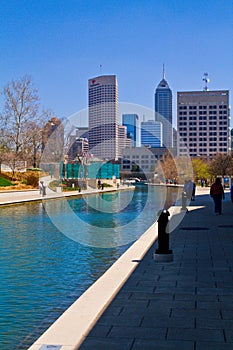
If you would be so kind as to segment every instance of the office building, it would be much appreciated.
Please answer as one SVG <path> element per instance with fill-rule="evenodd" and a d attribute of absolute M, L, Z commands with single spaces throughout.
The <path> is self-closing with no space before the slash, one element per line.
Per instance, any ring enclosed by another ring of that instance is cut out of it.
<path fill-rule="evenodd" d="M 163 77 L 162 79 L 158 85 L 155 92 L 155 120 L 161 122 L 163 126 L 163 138 L 162 143 L 164 147 L 169 148 L 173 147 L 173 143 L 172 114 L 172 92 L 165 78 L 164 67 L 163 69 Z"/>
<path fill-rule="evenodd" d="M 141 145 L 151 148 L 156 147 L 162 147 L 162 123 L 158 121 L 151 120 L 147 121 L 141 122 Z"/>
<path fill-rule="evenodd" d="M 116 75 L 103 75 L 88 80 L 88 95 L 89 117 L 89 148 L 91 153 L 95 156 L 103 159 L 112 160 L 118 159 L 118 87 Z"/>
<path fill-rule="evenodd" d="M 157 159 L 153 153 L 148 149 L 144 147 L 134 147 L 130 148 L 126 148 L 122 150 L 121 166 L 121 170 L 127 172 L 131 171 L 135 171 L 145 173 L 154 172 L 156 164 L 157 164 Z"/>
<path fill-rule="evenodd" d="M 121 156 L 122 152 L 122 148 L 123 150 L 126 146 L 127 142 L 127 131 L 126 126 L 123 126 L 119 125 L 118 128 L 118 140 L 119 152 L 119 156 Z"/>
<path fill-rule="evenodd" d="M 179 155 L 184 155 L 188 153 L 192 157 L 212 157 L 219 153 L 229 153 L 230 146 L 229 142 L 230 132 L 229 128 L 230 124 L 229 91 L 227 90 L 211 91 L 205 90 L 203 91 L 179 92 L 177 94 L 177 122 L 178 134 L 177 138 Z"/>
<path fill-rule="evenodd" d="M 127 127 L 127 138 L 128 138 L 132 140 L 132 147 L 134 147 L 138 146 L 139 140 L 139 118 L 137 114 L 123 114 L 122 117 L 122 125 Z"/>

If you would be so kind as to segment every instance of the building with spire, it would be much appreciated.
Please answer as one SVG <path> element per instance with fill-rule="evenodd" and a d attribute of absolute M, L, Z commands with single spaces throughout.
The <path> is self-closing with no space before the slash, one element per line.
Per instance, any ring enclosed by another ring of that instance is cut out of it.
<path fill-rule="evenodd" d="M 164 64 L 163 67 L 163 74 L 162 79 L 158 85 L 155 91 L 155 121 L 158 121 L 162 123 L 163 129 L 163 139 L 161 140 L 164 147 L 168 148 L 172 148 L 173 146 L 173 139 L 172 116 L 172 92 L 165 78 L 165 73 Z"/>

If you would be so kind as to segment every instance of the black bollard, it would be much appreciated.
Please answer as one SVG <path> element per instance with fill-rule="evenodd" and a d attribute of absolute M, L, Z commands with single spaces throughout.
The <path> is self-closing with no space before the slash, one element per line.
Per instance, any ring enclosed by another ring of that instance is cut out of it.
<path fill-rule="evenodd" d="M 168 210 L 164 209 L 160 213 L 158 220 L 158 250 L 157 248 L 154 254 L 154 258 L 156 261 L 167 262 L 172 261 L 173 259 L 173 254 L 172 250 L 169 249 L 169 233 L 165 231 L 167 230 L 169 221 L 168 216 L 169 218 L 170 214 Z"/>

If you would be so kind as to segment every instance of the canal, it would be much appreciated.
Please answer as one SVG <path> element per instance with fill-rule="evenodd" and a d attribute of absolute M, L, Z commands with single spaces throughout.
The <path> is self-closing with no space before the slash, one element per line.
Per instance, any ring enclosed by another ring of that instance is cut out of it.
<path fill-rule="evenodd" d="M 137 239 L 156 221 L 158 210 L 170 205 L 175 201 L 176 193 L 165 186 L 142 186 L 132 190 L 84 196 L 80 198 L 59 199 L 40 202 L 32 202 L 25 204 L 0 207 L 0 225 L 1 229 L 0 240 L 0 278 L 1 282 L 0 295 L 0 350 L 26 349 L 95 281 L 121 256 L 133 242 Z"/>

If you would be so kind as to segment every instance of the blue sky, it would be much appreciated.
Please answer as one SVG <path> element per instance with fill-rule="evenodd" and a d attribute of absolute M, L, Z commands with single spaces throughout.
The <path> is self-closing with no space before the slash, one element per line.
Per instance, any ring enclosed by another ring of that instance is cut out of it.
<path fill-rule="evenodd" d="M 51 110 L 59 117 L 66 117 L 87 107 L 87 80 L 101 74 L 117 74 L 119 88 L 119 101 L 138 104 L 152 109 L 154 104 L 154 91 L 162 77 L 162 65 L 165 64 L 166 78 L 173 92 L 174 106 L 174 125 L 176 117 L 176 91 L 203 90 L 203 73 L 208 71 L 210 79 L 209 89 L 230 89 L 232 104 L 233 71 L 232 67 L 233 57 L 233 2 L 229 0 L 198 0 L 194 1 L 184 0 L 77 0 L 57 1 L 49 0 L 10 0 L 6 1 L 0 0 L 0 63 L 1 69 L 0 90 L 10 81 L 26 74 L 31 76 L 35 85 L 39 90 L 42 106 Z M 88 123 L 82 120 L 83 125 Z"/>

